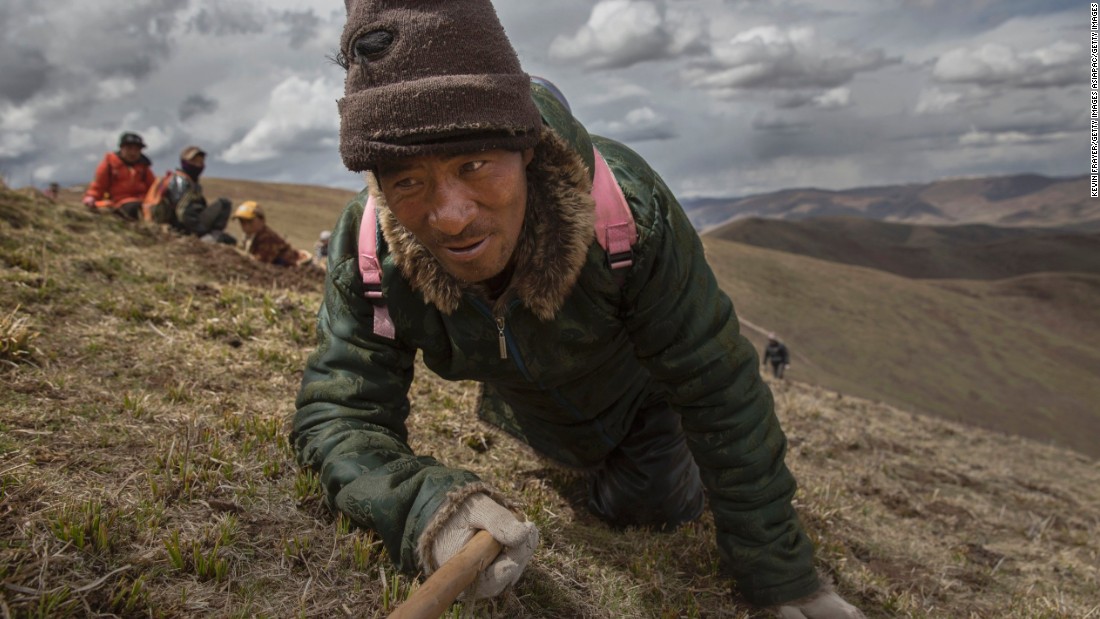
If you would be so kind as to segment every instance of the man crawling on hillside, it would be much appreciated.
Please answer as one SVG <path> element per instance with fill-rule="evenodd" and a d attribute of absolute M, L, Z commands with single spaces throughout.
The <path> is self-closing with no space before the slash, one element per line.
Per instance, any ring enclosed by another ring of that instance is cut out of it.
<path fill-rule="evenodd" d="M 486 530 L 505 548 L 465 594 L 467 600 L 496 596 L 519 580 L 538 543 L 538 531 L 502 493 L 470 472 L 413 453 L 407 441 L 408 395 L 416 353 L 442 378 L 483 382 L 478 414 L 552 459 L 589 472 L 589 510 L 612 525 L 669 529 L 699 517 L 708 502 L 716 523 L 718 554 L 744 600 L 790 618 L 834 619 L 864 616 L 824 583 L 814 568 L 812 546 L 791 503 L 796 483 L 784 462 L 786 443 L 752 345 L 742 336 L 730 301 L 718 288 L 696 234 L 669 190 L 645 161 L 620 143 L 588 134 L 553 90 L 524 74 L 489 0 L 440 0 L 417 3 L 415 12 L 398 0 L 346 0 L 348 16 L 340 48 L 347 67 L 346 97 L 340 101 L 342 158 L 348 169 L 366 173 L 368 187 L 347 207 L 332 236 L 324 302 L 319 313 L 319 344 L 305 371 L 291 437 L 302 463 L 319 471 L 328 503 L 361 526 L 377 530 L 395 562 L 406 571 L 432 573 L 480 530 Z"/>

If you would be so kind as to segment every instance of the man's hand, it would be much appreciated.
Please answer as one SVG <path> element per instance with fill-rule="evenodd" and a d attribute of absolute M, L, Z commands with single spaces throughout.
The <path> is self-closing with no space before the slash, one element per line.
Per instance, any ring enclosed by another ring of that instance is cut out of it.
<path fill-rule="evenodd" d="M 436 569 L 452 557 L 480 530 L 487 530 L 504 548 L 498 558 L 483 571 L 475 582 L 459 599 L 472 600 L 494 597 L 518 580 L 538 544 L 538 530 L 532 522 L 520 522 L 513 513 L 484 494 L 476 493 L 466 498 L 456 513 L 447 520 L 432 544 L 432 554 Z"/>
<path fill-rule="evenodd" d="M 865 615 L 861 611 L 845 601 L 834 591 L 828 590 L 778 608 L 777 614 L 780 619 L 865 619 Z"/>
<path fill-rule="evenodd" d="M 95 208 L 96 204 L 95 198 L 91 196 L 85 196 L 82 201 L 83 205 L 89 208 Z"/>

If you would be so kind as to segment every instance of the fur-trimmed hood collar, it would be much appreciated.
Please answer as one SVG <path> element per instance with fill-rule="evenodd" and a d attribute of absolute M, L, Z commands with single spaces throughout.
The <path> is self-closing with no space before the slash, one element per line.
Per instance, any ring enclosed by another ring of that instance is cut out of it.
<path fill-rule="evenodd" d="M 581 156 L 550 128 L 544 126 L 532 160 L 527 169 L 527 204 L 524 222 L 513 258 L 514 272 L 508 287 L 496 302 L 496 308 L 502 308 L 511 298 L 519 299 L 540 321 L 552 320 L 570 293 L 584 265 L 589 247 L 594 240 L 595 203 L 591 195 L 590 174 Z M 385 198 L 371 174 L 369 189 L 378 207 L 378 217 L 383 235 L 395 264 L 414 289 L 446 315 L 458 309 L 464 291 L 486 295 L 484 285 L 464 283 L 446 272 L 430 252 L 399 222 L 386 205 Z"/>

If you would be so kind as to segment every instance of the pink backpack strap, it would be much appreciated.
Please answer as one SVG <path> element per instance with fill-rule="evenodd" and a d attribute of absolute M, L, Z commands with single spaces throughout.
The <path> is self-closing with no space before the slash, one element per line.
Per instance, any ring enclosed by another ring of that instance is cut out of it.
<path fill-rule="evenodd" d="M 359 257 L 358 262 L 360 271 L 366 290 L 364 296 L 373 300 L 374 310 L 373 332 L 377 335 L 390 339 L 395 339 L 395 326 L 389 314 L 382 290 L 382 271 L 377 255 L 377 225 L 376 204 L 373 196 L 369 196 L 365 206 L 359 229 L 358 242 Z"/>
<path fill-rule="evenodd" d="M 607 253 L 609 265 L 618 273 L 626 274 L 619 270 L 632 266 L 632 246 L 637 242 L 638 236 L 633 216 L 623 193 L 611 170 L 599 151 L 594 148 L 594 173 L 592 191 L 596 206 L 596 232 L 597 240 Z"/>

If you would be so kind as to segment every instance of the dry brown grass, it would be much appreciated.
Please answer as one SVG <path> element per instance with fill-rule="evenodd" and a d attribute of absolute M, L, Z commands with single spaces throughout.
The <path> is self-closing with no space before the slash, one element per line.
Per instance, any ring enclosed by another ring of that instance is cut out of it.
<path fill-rule="evenodd" d="M 317 478 L 295 467 L 285 430 L 305 357 L 310 349 L 320 284 L 316 278 L 251 263 L 233 250 L 170 237 L 83 212 L 75 204 L 53 204 L 0 192 L 0 315 L 19 310 L 40 334 L 34 363 L 0 367 L 0 617 L 383 617 L 416 586 L 415 578 L 396 574 L 376 537 L 332 516 L 320 503 Z M 1100 568 L 1095 540 L 1100 532 L 1100 471 L 1095 461 L 1043 445 L 912 415 L 886 406 L 795 383 L 775 385 L 778 409 L 791 440 L 789 463 L 801 481 L 800 510 L 819 548 L 821 565 L 871 617 L 1098 617 Z M 554 468 L 473 418 L 474 384 L 448 383 L 421 369 L 413 388 L 413 448 L 468 467 L 521 501 L 544 539 L 530 568 L 513 593 L 494 603 L 452 608 L 450 616 L 534 617 L 760 617 L 733 601 L 717 568 L 710 517 L 669 534 L 610 531 L 584 512 L 582 479 Z"/>
<path fill-rule="evenodd" d="M 40 334 L 32 329 L 29 323 L 29 317 L 20 314 L 21 307 L 17 306 L 8 315 L 0 315 L 0 363 L 14 365 L 18 363 L 29 362 L 37 350 L 34 346 L 33 342 Z"/>

